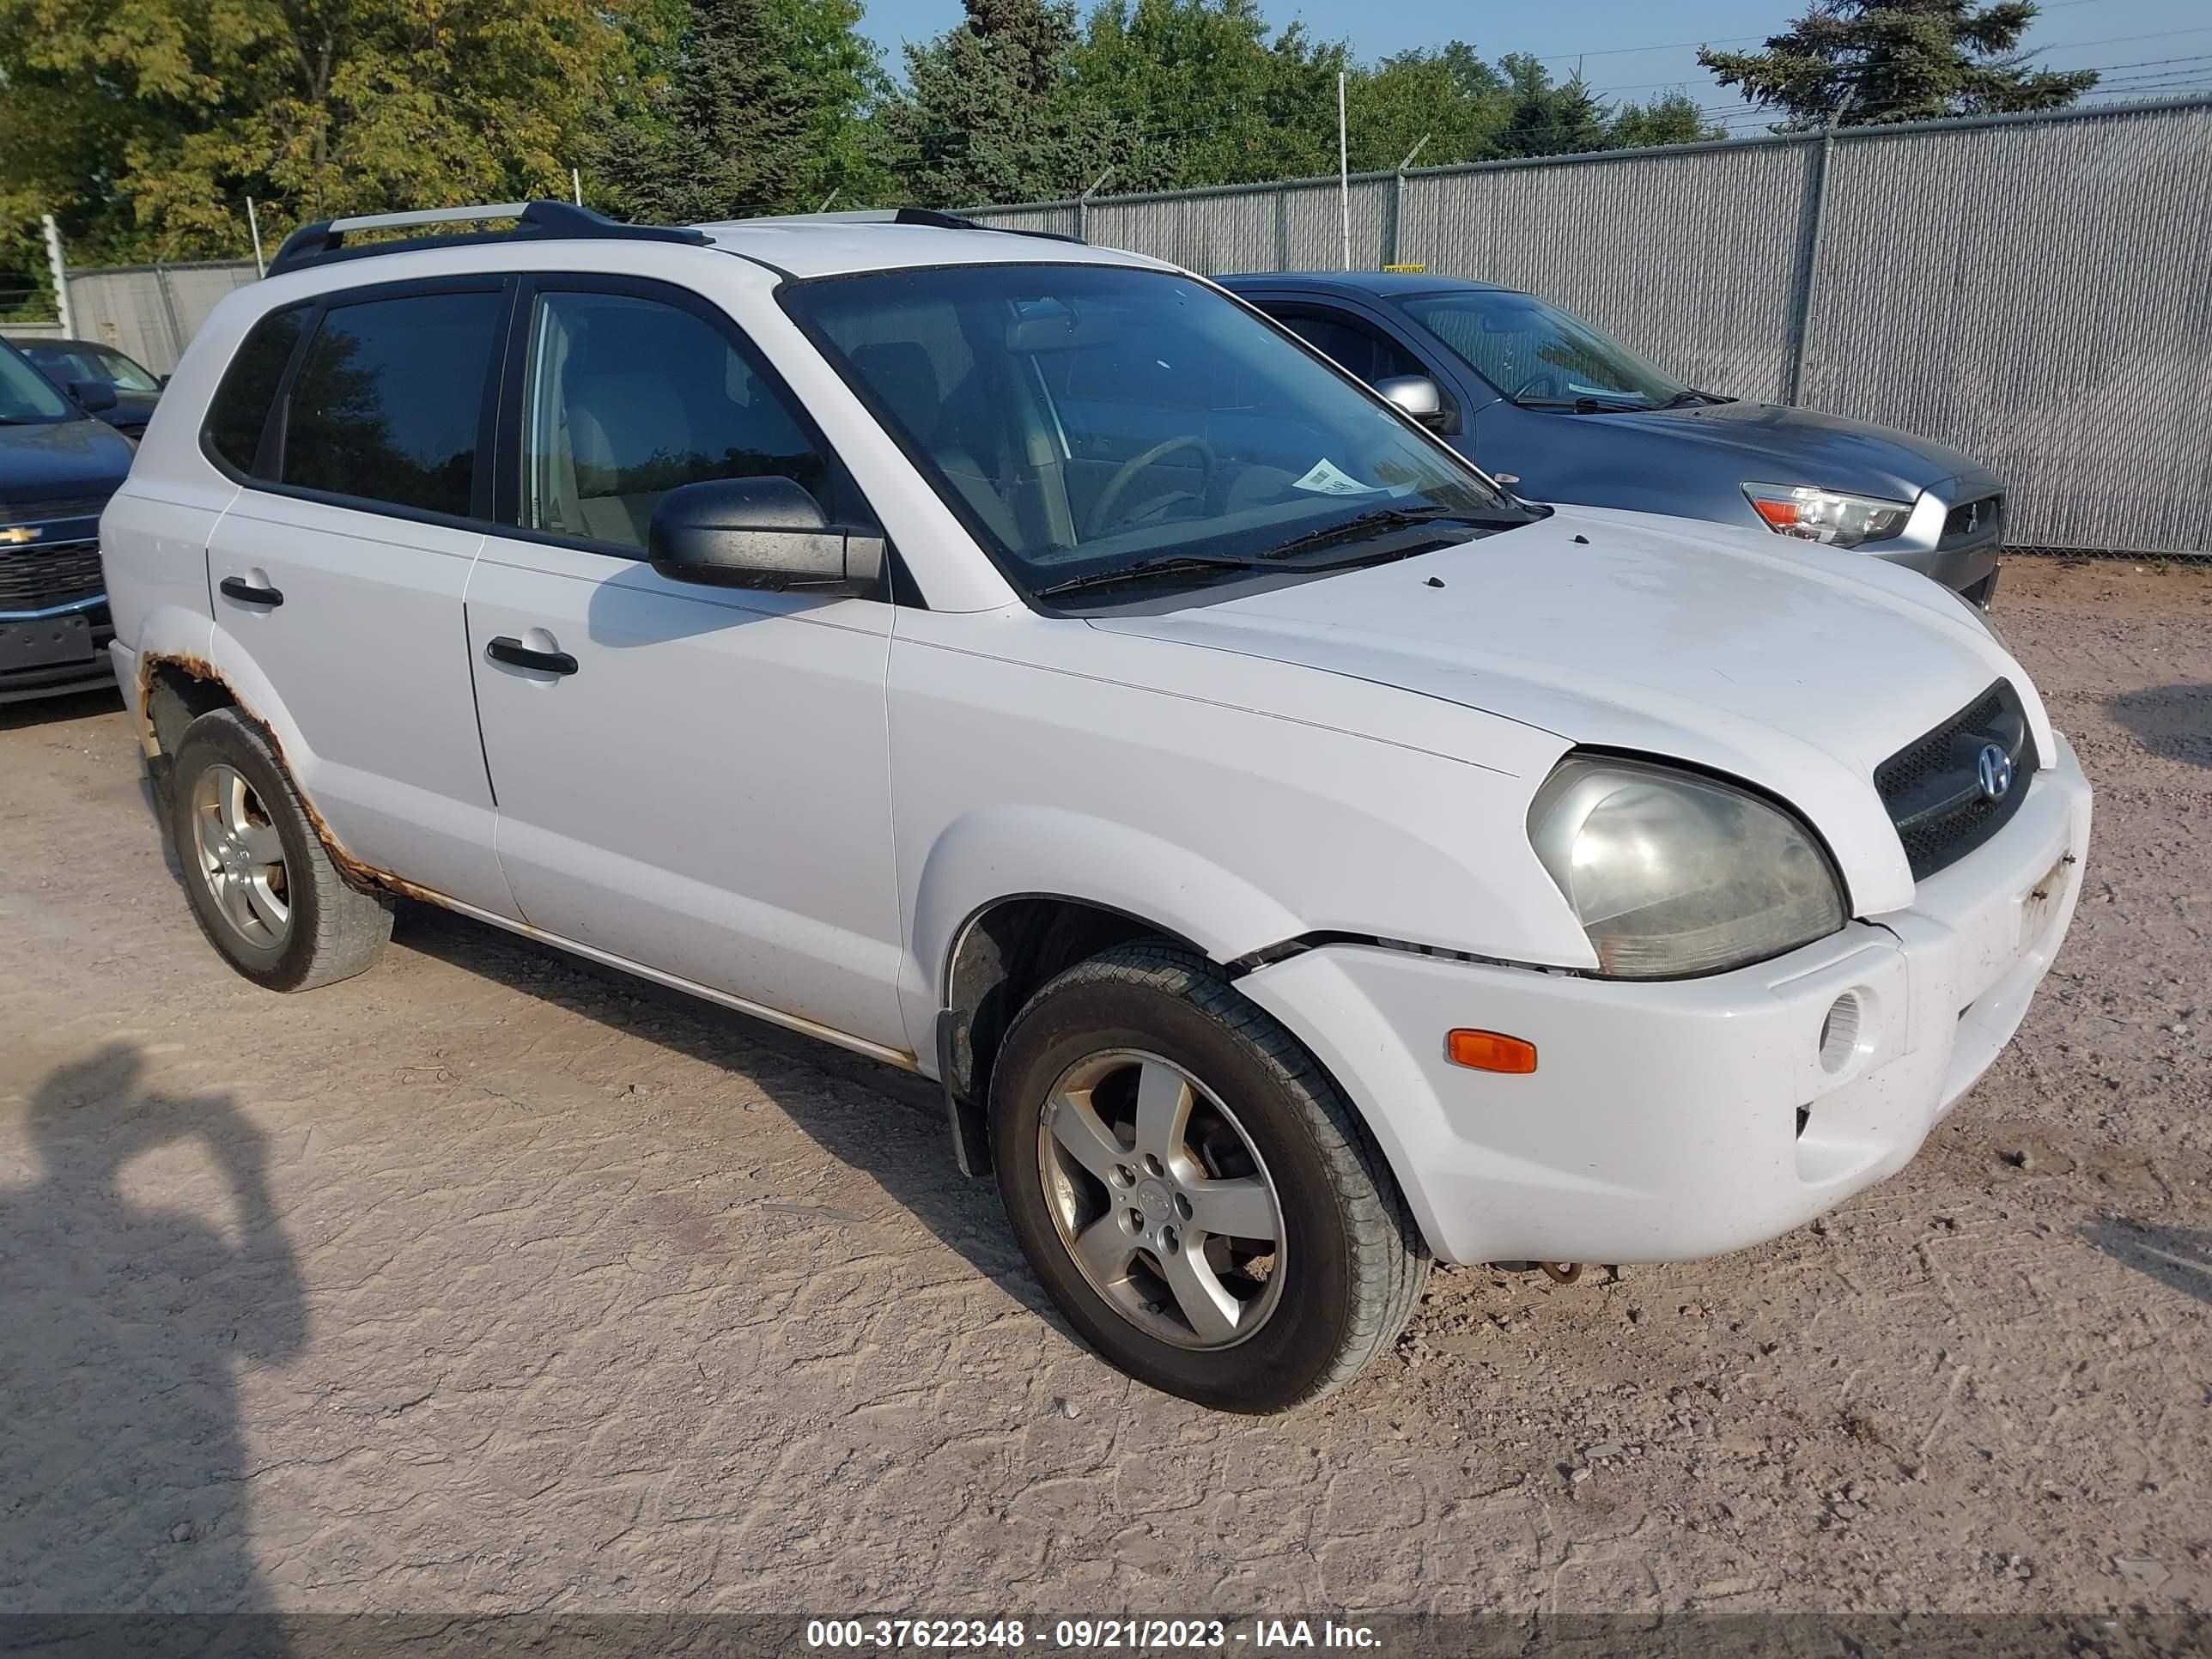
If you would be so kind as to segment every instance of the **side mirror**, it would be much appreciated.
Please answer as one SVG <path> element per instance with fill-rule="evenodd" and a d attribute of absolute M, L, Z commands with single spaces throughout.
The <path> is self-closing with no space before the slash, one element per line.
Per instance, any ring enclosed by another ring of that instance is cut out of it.
<path fill-rule="evenodd" d="M 831 525 L 817 501 L 797 482 L 785 477 L 756 477 L 692 483 L 669 491 L 653 512 L 647 536 L 649 560 L 658 572 L 675 580 L 771 591 L 798 590 L 829 595 L 869 595 L 879 591 L 884 564 L 884 542 L 882 536 Z"/>
<path fill-rule="evenodd" d="M 1454 413 L 1446 406 L 1442 392 L 1434 380 L 1420 374 L 1388 377 L 1375 383 L 1375 390 L 1387 400 L 1427 428 L 1442 434 L 1456 431 L 1457 424 Z"/>
<path fill-rule="evenodd" d="M 69 387 L 70 396 L 88 413 L 97 415 L 114 409 L 118 403 L 117 394 L 112 386 L 104 381 L 72 381 Z"/>
<path fill-rule="evenodd" d="M 165 390 L 169 384 L 172 377 L 170 374 L 161 374 L 157 378 L 156 387 L 157 391 Z"/>

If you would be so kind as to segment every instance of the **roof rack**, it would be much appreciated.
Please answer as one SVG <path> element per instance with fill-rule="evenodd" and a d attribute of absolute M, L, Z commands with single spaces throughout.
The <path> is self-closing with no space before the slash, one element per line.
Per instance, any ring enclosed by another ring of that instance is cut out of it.
<path fill-rule="evenodd" d="M 891 222 L 902 224 L 1017 234 L 1083 245 L 1083 238 L 1063 233 L 1027 228 L 992 225 L 960 216 L 933 210 L 904 206 L 897 210 Z"/>
<path fill-rule="evenodd" d="M 267 267 L 269 276 L 342 259 L 455 246 L 514 240 L 628 240 L 706 246 L 709 238 L 695 229 L 624 224 L 580 207 L 554 200 L 536 200 L 337 218 L 303 225 L 288 237 Z M 356 244 L 349 240 L 362 233 L 508 219 L 517 222 L 512 230 L 453 235 L 427 235 Z"/>
<path fill-rule="evenodd" d="M 894 209 L 866 209 L 823 212 L 756 216 L 744 219 L 717 222 L 732 227 L 752 224 L 775 224 L 844 226 L 896 224 L 1023 235 L 1081 245 L 1084 239 L 1058 232 L 989 224 L 947 212 L 910 206 Z"/>

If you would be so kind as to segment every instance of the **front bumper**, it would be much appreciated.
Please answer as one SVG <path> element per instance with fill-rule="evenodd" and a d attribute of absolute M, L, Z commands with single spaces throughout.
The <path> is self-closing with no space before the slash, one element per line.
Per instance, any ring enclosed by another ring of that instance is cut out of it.
<path fill-rule="evenodd" d="M 1993 477 L 1984 476 L 1950 479 L 1923 491 L 1915 502 L 1905 529 L 1894 539 L 1863 544 L 1862 551 L 1931 578 L 1986 609 L 1993 599 L 2002 547 L 2004 487 Z M 1959 523 L 1972 506 L 1978 507 L 1970 524 Z"/>
<path fill-rule="evenodd" d="M 2012 1036 L 2067 930 L 2080 890 L 2091 817 L 2090 790 L 2064 738 L 2010 824 L 1986 845 L 1917 886 L 1913 904 L 1765 963 L 1698 980 L 1636 983 L 1486 964 L 1379 947 L 1329 945 L 1251 972 L 1239 988 L 1308 1043 L 1376 1131 L 1432 1249 L 1445 1261 L 1539 1260 L 1624 1262 L 1692 1260 L 1753 1244 L 1787 1231 L 1901 1167 Z M 1500 1030 L 1535 1043 L 1540 1069 L 1524 1077 L 1461 1069 L 1444 1058 L 1445 1032 L 1462 1025 Z M 1830 1012 L 1847 995 L 1856 1003 L 1856 1031 L 1838 1042 Z"/>
<path fill-rule="evenodd" d="M 88 623 L 84 655 L 70 660 L 32 667 L 0 671 L 0 705 L 111 687 L 115 680 L 108 648 L 115 635 L 106 603 L 103 600 L 65 607 L 71 613 L 82 612 Z M 33 614 L 0 612 L 0 624 L 29 625 L 38 619 Z"/>

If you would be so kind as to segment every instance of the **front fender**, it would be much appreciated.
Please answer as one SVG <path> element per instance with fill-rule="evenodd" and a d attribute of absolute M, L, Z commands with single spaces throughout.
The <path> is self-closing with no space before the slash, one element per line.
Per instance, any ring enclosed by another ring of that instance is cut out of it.
<path fill-rule="evenodd" d="M 930 1033 L 937 1009 L 945 1006 L 947 973 L 954 949 L 973 918 L 1000 900 L 1033 896 L 1072 899 L 1125 914 L 1182 939 L 1218 963 L 1299 933 L 1304 925 L 1297 913 L 1221 863 L 1132 826 L 1077 811 L 1036 805 L 1012 805 L 967 812 L 950 823 L 929 849 L 915 884 L 906 1016 L 909 1033 Z M 927 1040 L 915 1042 L 916 1053 L 930 1054 Z"/>

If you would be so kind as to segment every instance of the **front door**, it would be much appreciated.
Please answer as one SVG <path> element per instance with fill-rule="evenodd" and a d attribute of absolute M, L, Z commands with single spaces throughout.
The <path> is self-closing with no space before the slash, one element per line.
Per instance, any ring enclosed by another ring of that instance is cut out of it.
<path fill-rule="evenodd" d="M 468 638 L 485 751 L 497 796 L 499 858 L 526 920 L 551 934 L 891 1049 L 907 1048 L 896 992 L 901 937 L 891 851 L 885 699 L 891 607 L 886 599 L 811 597 L 699 586 L 665 579 L 644 561 L 650 514 L 663 494 L 685 483 L 750 475 L 793 477 L 843 522 L 866 512 L 824 444 L 754 348 L 721 313 L 691 295 L 629 278 L 537 277 L 518 302 L 507 402 L 519 440 L 501 488 L 504 528 L 489 537 L 467 590 Z"/>

